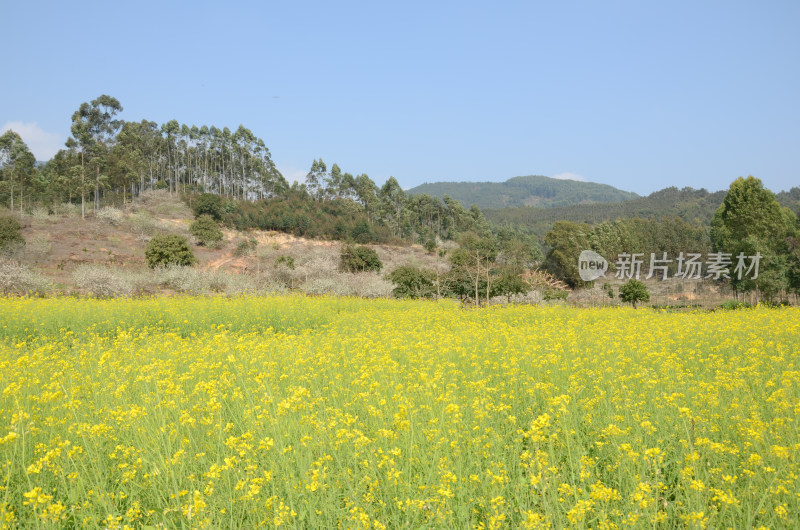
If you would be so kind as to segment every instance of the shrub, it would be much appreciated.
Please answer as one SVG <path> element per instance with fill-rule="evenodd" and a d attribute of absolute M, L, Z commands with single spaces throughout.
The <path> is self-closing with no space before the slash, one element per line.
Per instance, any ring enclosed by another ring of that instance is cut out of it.
<path fill-rule="evenodd" d="M 219 221 L 222 217 L 223 211 L 222 200 L 219 195 L 208 193 L 203 193 L 194 201 L 193 208 L 194 213 L 197 218 L 204 215 L 211 216 L 214 220 Z"/>
<path fill-rule="evenodd" d="M 56 215 L 68 217 L 76 217 L 80 215 L 80 206 L 78 205 L 67 202 L 65 202 L 54 206 L 54 214 Z"/>
<path fill-rule="evenodd" d="M 547 288 L 542 292 L 542 297 L 544 301 L 562 301 L 567 299 L 569 292 L 563 289 Z"/>
<path fill-rule="evenodd" d="M 290 270 L 295 270 L 295 259 L 291 256 L 279 256 L 275 261 L 275 266 L 284 266 Z"/>
<path fill-rule="evenodd" d="M 73 273 L 72 277 L 76 287 L 96 297 L 105 298 L 123 296 L 129 296 L 133 294 L 135 290 L 134 284 L 129 277 L 115 273 L 112 269 L 104 267 L 92 265 L 80 265 Z"/>
<path fill-rule="evenodd" d="M 413 299 L 424 298 L 431 298 L 436 293 L 434 283 L 433 283 L 435 276 L 433 272 L 411 266 L 401 266 L 389 273 L 386 278 L 396 285 L 392 291 L 393 296 L 397 298 L 409 298 Z"/>
<path fill-rule="evenodd" d="M 26 266 L 11 260 L 0 258 L 0 293 L 7 295 L 12 294 L 22 295 L 29 294 L 45 294 L 50 288 L 51 284 L 49 280 L 34 272 Z"/>
<path fill-rule="evenodd" d="M 345 245 L 342 249 L 340 257 L 340 270 L 347 272 L 366 272 L 373 271 L 378 272 L 382 269 L 382 264 L 375 250 L 364 246 L 359 246 Z"/>
<path fill-rule="evenodd" d="M 350 295 L 366 298 L 388 298 L 392 293 L 392 284 L 380 275 L 372 273 L 347 274 L 347 281 L 351 291 Z"/>
<path fill-rule="evenodd" d="M 13 250 L 20 246 L 26 244 L 21 232 L 22 227 L 15 217 L 4 216 L 0 218 L 0 250 Z"/>
<path fill-rule="evenodd" d="M 634 279 L 633 278 L 619 288 L 619 296 L 622 302 L 631 303 L 635 309 L 637 302 L 645 302 L 650 300 L 650 294 L 646 286 L 643 282 Z"/>
<path fill-rule="evenodd" d="M 165 180 L 161 179 L 156 182 L 153 188 L 155 190 L 168 190 L 169 186 L 169 185 Z"/>
<path fill-rule="evenodd" d="M 129 215 L 128 220 L 130 230 L 136 235 L 138 240 L 148 240 L 156 232 L 157 224 L 155 219 L 146 211 L 139 211 Z"/>
<path fill-rule="evenodd" d="M 373 236 L 372 232 L 369 225 L 365 219 L 361 219 L 354 225 L 351 231 L 351 237 L 357 242 L 368 242 L 372 240 Z"/>
<path fill-rule="evenodd" d="M 731 300 L 724 302 L 720 305 L 720 309 L 727 310 L 731 310 L 748 309 L 753 308 L 751 304 L 747 302 L 741 302 Z"/>
<path fill-rule="evenodd" d="M 122 211 L 116 208 L 106 206 L 99 210 L 96 215 L 97 219 L 107 222 L 113 226 L 118 226 L 122 223 L 124 216 Z"/>
<path fill-rule="evenodd" d="M 152 238 L 148 243 L 145 250 L 145 256 L 150 267 L 154 268 L 158 266 L 166 266 L 171 264 L 183 266 L 190 266 L 198 262 L 197 261 L 185 237 L 173 234 L 160 234 Z"/>
<path fill-rule="evenodd" d="M 31 210 L 30 214 L 33 219 L 38 222 L 46 222 L 50 220 L 49 212 L 48 209 L 40 206 L 36 206 Z"/>
<path fill-rule="evenodd" d="M 200 270 L 187 267 L 175 266 L 168 266 L 155 269 L 154 274 L 157 283 L 165 287 L 183 293 L 204 294 L 214 292 L 223 292 L 229 295 L 240 294 L 265 294 L 285 291 L 284 287 L 269 279 L 257 279 L 247 275 L 227 273 L 223 271 Z"/>
<path fill-rule="evenodd" d="M 206 246 L 210 244 L 217 243 L 223 239 L 223 234 L 217 222 L 209 215 L 203 214 L 198 217 L 190 226 L 190 233 L 198 240 L 199 244 Z"/>
<path fill-rule="evenodd" d="M 233 253 L 235 257 L 241 257 L 250 255 L 254 253 L 257 247 L 257 240 L 253 239 L 248 240 L 243 240 L 239 242 L 235 248 Z"/>

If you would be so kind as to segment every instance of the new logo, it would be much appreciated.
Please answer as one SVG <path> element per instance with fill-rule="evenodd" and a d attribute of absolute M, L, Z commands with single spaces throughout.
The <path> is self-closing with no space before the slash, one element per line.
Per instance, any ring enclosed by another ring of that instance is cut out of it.
<path fill-rule="evenodd" d="M 604 276 L 608 268 L 608 262 L 602 256 L 595 252 L 590 250 L 584 250 L 580 253 L 578 266 L 581 279 L 586 282 L 590 282 Z"/>

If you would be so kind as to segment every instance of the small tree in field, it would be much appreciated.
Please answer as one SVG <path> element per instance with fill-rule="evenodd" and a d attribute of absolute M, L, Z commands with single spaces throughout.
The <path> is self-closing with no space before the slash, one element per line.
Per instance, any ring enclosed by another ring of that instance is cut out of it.
<path fill-rule="evenodd" d="M 435 273 L 431 271 L 411 266 L 402 266 L 397 268 L 387 275 L 387 279 L 395 284 L 392 294 L 397 298 L 408 298 L 412 299 L 431 298 L 437 293 L 434 285 Z"/>
<path fill-rule="evenodd" d="M 634 308 L 636 308 L 637 302 L 646 302 L 650 300 L 650 294 L 646 286 L 643 282 L 634 279 L 633 278 L 619 288 L 619 295 L 621 300 L 626 303 L 631 303 Z"/>
<path fill-rule="evenodd" d="M 342 249 L 340 257 L 340 270 L 347 272 L 367 272 L 372 271 L 379 272 L 383 265 L 374 249 L 364 246 L 359 246 L 345 245 Z"/>
<path fill-rule="evenodd" d="M 162 234 L 156 236 L 146 245 L 145 256 L 150 267 L 173 265 L 188 266 L 198 263 L 185 237 L 173 234 Z"/>
<path fill-rule="evenodd" d="M 10 250 L 25 244 L 25 241 L 22 235 L 22 227 L 18 221 L 14 218 L 4 216 L 0 218 L 0 250 Z"/>
<path fill-rule="evenodd" d="M 208 246 L 223 240 L 223 234 L 217 222 L 209 215 L 203 214 L 198 217 L 190 226 L 190 232 L 197 240 L 201 245 Z"/>

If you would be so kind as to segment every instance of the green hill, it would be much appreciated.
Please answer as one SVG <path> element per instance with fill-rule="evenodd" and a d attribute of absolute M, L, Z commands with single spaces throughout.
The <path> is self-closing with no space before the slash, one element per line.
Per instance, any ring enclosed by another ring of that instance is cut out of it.
<path fill-rule="evenodd" d="M 492 209 L 527 206 L 542 208 L 550 208 L 589 203 L 613 203 L 638 198 L 637 194 L 620 190 L 609 185 L 569 180 L 555 179 L 543 176 L 522 176 L 509 179 L 505 182 L 449 182 L 427 183 L 408 190 L 408 195 L 423 194 L 441 198 L 447 195 L 458 201 L 467 208 L 474 204 L 483 209 Z"/>
<path fill-rule="evenodd" d="M 553 208 L 517 207 L 484 210 L 485 218 L 493 223 L 512 225 L 543 240 L 544 236 L 552 227 L 555 222 L 561 220 L 587 223 L 592 225 L 624 218 L 660 219 L 677 217 L 695 226 L 708 227 L 714 213 L 725 197 L 727 190 L 712 192 L 702 189 L 669 187 L 655 192 L 645 197 L 638 197 L 624 202 L 580 204 Z M 800 187 L 777 193 L 776 197 L 780 203 L 796 212 L 800 211 Z"/>

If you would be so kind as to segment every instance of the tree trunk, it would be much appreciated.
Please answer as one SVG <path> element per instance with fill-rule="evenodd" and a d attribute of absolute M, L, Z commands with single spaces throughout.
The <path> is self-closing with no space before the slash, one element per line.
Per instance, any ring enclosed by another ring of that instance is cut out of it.
<path fill-rule="evenodd" d="M 95 205 L 94 209 L 95 211 L 99 210 L 99 174 L 100 170 L 99 169 L 99 164 L 96 170 L 95 192 Z"/>
<path fill-rule="evenodd" d="M 81 151 L 81 215 L 82 219 L 85 219 L 85 174 L 84 155 Z"/>

